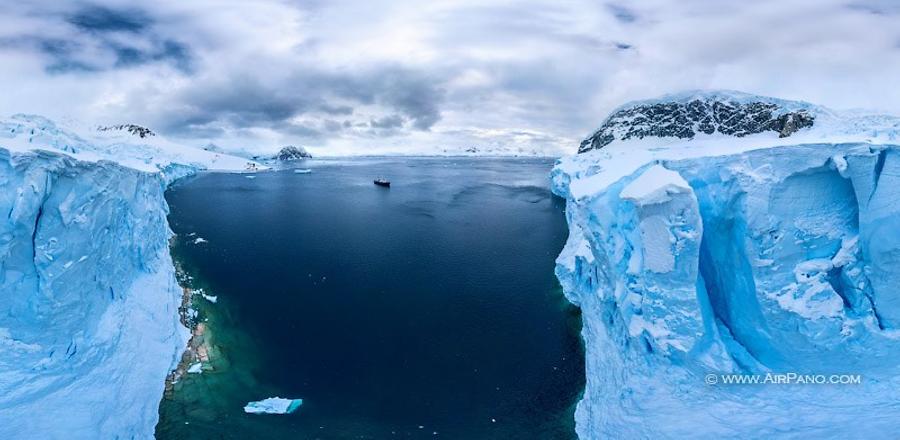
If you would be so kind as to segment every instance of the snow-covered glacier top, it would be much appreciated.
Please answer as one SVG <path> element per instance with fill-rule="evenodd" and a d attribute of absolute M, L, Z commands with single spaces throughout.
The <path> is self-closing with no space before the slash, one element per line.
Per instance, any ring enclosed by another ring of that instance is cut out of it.
<path fill-rule="evenodd" d="M 154 172 L 168 169 L 175 164 L 203 170 L 239 171 L 250 167 L 259 168 L 258 164 L 241 157 L 180 145 L 155 134 L 148 129 L 132 124 L 126 124 L 98 127 L 81 126 L 75 123 L 59 123 L 38 115 L 17 114 L 0 120 L 0 147 L 13 153 L 40 150 L 63 154 L 86 162 L 109 161 L 137 170 Z"/>
<path fill-rule="evenodd" d="M 893 116 L 833 111 L 820 106 L 735 92 L 690 92 L 626 105 L 615 111 L 585 143 L 582 153 L 559 160 L 551 175 L 554 192 L 567 199 L 568 242 L 557 260 L 556 272 L 566 296 L 582 309 L 587 385 L 575 415 L 579 438 L 792 438 L 879 437 L 900 428 L 900 296 L 896 295 L 900 280 L 900 121 Z M 727 377 L 756 380 L 760 382 L 725 382 Z M 801 375 L 806 382 L 777 380 Z"/>
<path fill-rule="evenodd" d="M 666 96 L 656 99 L 630 102 L 615 109 L 599 128 L 582 142 L 577 155 L 563 158 L 554 170 L 554 187 L 563 194 L 582 197 L 598 192 L 644 165 L 659 160 L 728 155 L 758 149 L 800 144 L 833 143 L 883 144 L 900 142 L 900 118 L 890 115 L 861 112 L 841 112 L 805 102 L 786 100 L 731 91 L 691 91 Z"/>

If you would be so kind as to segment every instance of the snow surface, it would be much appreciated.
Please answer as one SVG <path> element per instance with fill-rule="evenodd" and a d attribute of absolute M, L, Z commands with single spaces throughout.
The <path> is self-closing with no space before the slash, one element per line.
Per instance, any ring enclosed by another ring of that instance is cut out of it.
<path fill-rule="evenodd" d="M 559 160 L 550 177 L 554 192 L 566 198 L 570 237 L 557 262 L 556 272 L 567 298 L 582 308 L 586 354 L 586 390 L 576 412 L 577 433 L 583 439 L 622 438 L 874 438 L 900 429 L 900 296 L 895 295 L 900 276 L 900 120 L 888 116 L 841 114 L 805 103 L 779 101 L 816 114 L 816 125 L 784 139 L 770 132 L 739 138 L 715 135 L 686 140 L 651 138 L 615 142 L 601 149 Z M 707 373 L 861 374 L 861 385 L 706 385 Z M 760 99 L 739 94 L 737 99 Z"/>
<path fill-rule="evenodd" d="M 168 247 L 169 231 L 164 190 L 173 180 L 203 170 L 244 170 L 247 160 L 175 145 L 159 137 L 139 138 L 126 133 L 88 131 L 79 135 L 42 117 L 17 115 L 0 122 L 0 212 L 4 212 L 0 227 L 0 439 L 153 438 L 166 375 L 178 363 L 190 333 L 178 320 L 182 291 L 177 283 Z"/>
<path fill-rule="evenodd" d="M 669 170 L 659 165 L 654 165 L 644 171 L 624 188 L 619 196 L 624 200 L 628 200 L 642 206 L 646 205 L 663 203 L 671 200 L 671 195 L 681 193 L 688 193 L 692 191 L 688 184 L 677 172 Z"/>
<path fill-rule="evenodd" d="M 109 161 L 140 171 L 172 173 L 175 169 L 186 168 L 196 170 L 242 171 L 253 165 L 258 169 L 267 169 L 258 163 L 244 158 L 177 144 L 159 136 L 140 138 L 127 132 L 115 131 L 100 131 L 89 127 L 59 124 L 40 116 L 17 114 L 0 121 L 0 147 L 14 153 L 40 150 L 62 154 L 86 162 Z"/>
<path fill-rule="evenodd" d="M 273 397 L 271 398 L 267 398 L 260 401 L 250 402 L 244 407 L 244 412 L 251 414 L 288 414 L 293 412 L 302 405 L 303 399 L 288 399 L 277 397 Z"/>

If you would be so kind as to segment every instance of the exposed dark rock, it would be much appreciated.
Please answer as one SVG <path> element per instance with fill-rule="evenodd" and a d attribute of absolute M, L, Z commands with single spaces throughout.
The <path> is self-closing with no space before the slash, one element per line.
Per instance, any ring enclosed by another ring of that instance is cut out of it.
<path fill-rule="evenodd" d="M 287 146 L 282 148 L 279 152 L 274 158 L 281 161 L 290 161 L 308 158 L 312 158 L 312 155 L 306 151 L 303 147 Z"/>
<path fill-rule="evenodd" d="M 609 117 L 599 130 L 582 142 L 579 148 L 579 153 L 602 148 L 616 140 L 639 139 L 646 137 L 673 137 L 683 139 L 692 139 L 697 133 L 710 134 L 717 133 L 739 137 L 770 131 L 777 132 L 780 137 L 787 137 L 801 129 L 813 126 L 815 116 L 804 110 L 784 111 L 776 104 L 762 101 L 742 103 L 724 98 L 699 98 L 686 102 L 663 102 L 651 104 L 644 104 L 617 111 Z"/>
<path fill-rule="evenodd" d="M 126 131 L 133 135 L 143 138 L 154 136 L 157 135 L 148 128 L 133 124 L 117 124 L 119 125 L 104 126 L 98 127 L 98 131 Z"/>

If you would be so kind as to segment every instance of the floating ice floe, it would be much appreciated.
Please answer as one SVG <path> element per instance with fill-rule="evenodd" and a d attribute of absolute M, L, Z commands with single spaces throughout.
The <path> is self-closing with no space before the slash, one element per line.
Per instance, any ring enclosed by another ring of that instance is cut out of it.
<path fill-rule="evenodd" d="M 260 401 L 250 402 L 244 407 L 244 412 L 251 414 L 288 414 L 293 412 L 302 405 L 303 399 L 288 399 L 277 397 L 272 397 Z"/>
<path fill-rule="evenodd" d="M 217 296 L 210 295 L 204 294 L 206 293 L 201 293 L 201 296 L 208 301 L 212 303 L 216 303 L 217 301 Z"/>
<path fill-rule="evenodd" d="M 201 237 L 197 237 L 193 242 L 195 244 L 201 244 L 206 243 L 209 241 Z"/>
<path fill-rule="evenodd" d="M 197 374 L 202 373 L 202 363 L 200 362 L 196 362 L 198 363 L 191 364 L 187 370 L 187 373 Z"/>
<path fill-rule="evenodd" d="M 294 169 L 294 173 L 297 174 L 308 174 L 312 173 L 312 169 Z"/>

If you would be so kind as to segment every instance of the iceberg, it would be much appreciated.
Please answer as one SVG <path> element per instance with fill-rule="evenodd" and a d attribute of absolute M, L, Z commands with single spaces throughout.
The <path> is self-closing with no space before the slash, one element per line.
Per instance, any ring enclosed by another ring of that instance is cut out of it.
<path fill-rule="evenodd" d="M 551 174 L 552 191 L 567 199 L 568 240 L 557 260 L 556 272 L 567 298 L 582 309 L 586 362 L 586 389 L 576 411 L 576 431 L 581 439 L 622 438 L 703 438 L 856 437 L 877 436 L 900 429 L 900 295 L 900 152 L 900 119 L 886 115 L 838 112 L 811 104 L 724 91 L 693 92 L 627 104 L 614 111 L 601 128 L 582 143 L 579 154 L 559 160 Z"/>
<path fill-rule="evenodd" d="M 182 147 L 129 126 L 111 127 L 83 136 L 39 116 L 17 115 L 0 122 L 0 209 L 4 214 L 0 224 L 0 390 L 0 439 L 58 438 L 153 438 L 167 373 L 177 365 L 190 334 L 178 318 L 183 290 L 178 286 L 168 247 L 170 236 L 164 192 L 169 183 L 203 169 L 244 169 L 246 159 Z"/>
<path fill-rule="evenodd" d="M 244 412 L 251 414 L 288 414 L 293 412 L 302 405 L 303 399 L 288 399 L 277 397 L 262 399 L 261 401 L 249 402 L 244 408 Z"/>

